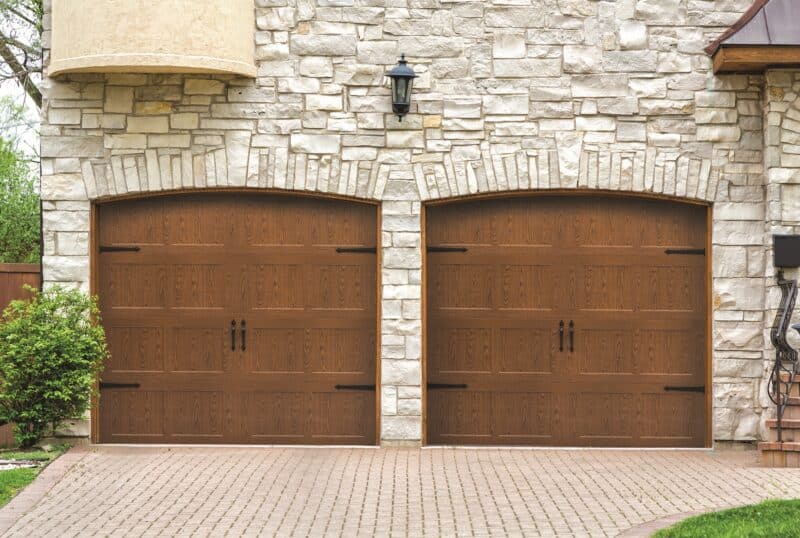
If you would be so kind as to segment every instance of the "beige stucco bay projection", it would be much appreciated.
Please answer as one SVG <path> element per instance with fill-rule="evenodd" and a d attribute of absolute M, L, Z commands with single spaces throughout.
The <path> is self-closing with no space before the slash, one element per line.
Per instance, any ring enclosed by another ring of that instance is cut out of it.
<path fill-rule="evenodd" d="M 188 0 L 52 0 L 53 29 L 50 76 L 73 72 L 124 72 L 227 73 L 255 77 L 253 28 L 254 24 L 253 0 L 204 0 L 200 2 Z"/>

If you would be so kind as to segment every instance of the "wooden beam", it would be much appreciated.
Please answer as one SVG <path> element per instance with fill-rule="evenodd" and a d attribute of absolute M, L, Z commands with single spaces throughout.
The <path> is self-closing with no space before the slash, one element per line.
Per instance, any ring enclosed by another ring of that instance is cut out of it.
<path fill-rule="evenodd" d="M 713 55 L 713 68 L 715 73 L 730 73 L 741 72 L 746 73 L 761 72 L 770 67 L 781 67 L 800 66 L 800 46 L 730 46 L 721 48 Z"/>

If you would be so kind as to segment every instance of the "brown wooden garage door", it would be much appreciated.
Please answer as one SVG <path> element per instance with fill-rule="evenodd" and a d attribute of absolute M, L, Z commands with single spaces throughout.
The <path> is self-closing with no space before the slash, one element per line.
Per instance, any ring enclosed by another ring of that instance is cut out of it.
<path fill-rule="evenodd" d="M 375 444 L 376 419 L 376 273 L 377 213 L 374 206 L 339 201 L 273 196 L 216 193 L 136 200 L 99 206 L 98 225 L 99 240 L 98 289 L 112 357 L 102 377 L 99 428 L 100 442 L 173 443 L 312 443 Z"/>
<path fill-rule="evenodd" d="M 429 207 L 427 214 L 427 343 L 427 440 L 433 444 L 510 444 L 519 445 L 683 447 L 704 446 L 707 416 L 705 400 L 707 318 L 706 271 L 706 208 L 662 201 L 589 196 L 503 199 Z"/>

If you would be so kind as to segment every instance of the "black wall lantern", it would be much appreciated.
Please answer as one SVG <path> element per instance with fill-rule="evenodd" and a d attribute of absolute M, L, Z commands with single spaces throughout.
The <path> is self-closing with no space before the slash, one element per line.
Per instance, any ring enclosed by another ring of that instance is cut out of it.
<path fill-rule="evenodd" d="M 410 111 L 411 96 L 413 81 L 417 76 L 413 70 L 407 64 L 404 53 L 396 66 L 386 74 L 391 79 L 392 93 L 392 109 L 400 121 Z"/>

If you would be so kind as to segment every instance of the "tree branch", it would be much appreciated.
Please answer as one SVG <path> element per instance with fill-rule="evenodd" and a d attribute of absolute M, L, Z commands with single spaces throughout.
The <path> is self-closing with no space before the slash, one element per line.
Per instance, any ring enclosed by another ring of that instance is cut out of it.
<path fill-rule="evenodd" d="M 37 50 L 31 46 L 9 36 L 6 36 L 2 38 L 6 43 L 19 49 L 29 55 L 35 57 L 39 56 L 41 54 L 41 50 Z"/>
<path fill-rule="evenodd" d="M 0 56 L 8 65 L 15 77 L 40 110 L 42 106 L 42 95 L 39 89 L 29 76 L 29 72 L 25 68 L 19 61 L 7 43 L 7 37 L 0 31 Z"/>
<path fill-rule="evenodd" d="M 1 8 L 10 12 L 18 17 L 27 23 L 34 27 L 39 28 L 39 23 L 38 23 L 10 5 L 7 1 L 3 1 L 0 5 L 0 9 Z"/>

